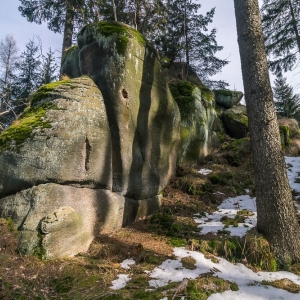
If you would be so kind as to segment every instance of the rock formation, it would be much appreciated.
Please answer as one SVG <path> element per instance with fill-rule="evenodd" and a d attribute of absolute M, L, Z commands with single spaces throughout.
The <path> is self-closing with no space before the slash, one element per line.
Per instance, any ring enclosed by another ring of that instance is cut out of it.
<path fill-rule="evenodd" d="M 83 28 L 78 37 L 78 47 L 71 48 L 64 60 L 63 71 L 71 77 L 79 77 L 49 84 L 40 88 L 32 95 L 30 107 L 22 114 L 18 120 L 0 135 L 0 217 L 11 217 L 20 233 L 19 249 L 28 254 L 38 254 L 44 257 L 56 257 L 75 254 L 86 250 L 92 240 L 99 232 L 111 231 L 153 212 L 160 204 L 160 194 L 175 170 L 180 136 L 179 128 L 180 116 L 178 108 L 170 92 L 156 52 L 140 34 L 124 24 L 101 22 Z"/>

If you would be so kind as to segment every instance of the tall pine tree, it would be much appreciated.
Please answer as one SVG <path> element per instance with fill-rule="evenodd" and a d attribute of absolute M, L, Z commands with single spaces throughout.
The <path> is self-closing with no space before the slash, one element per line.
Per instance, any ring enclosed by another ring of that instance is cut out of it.
<path fill-rule="evenodd" d="M 216 39 L 216 29 L 209 30 L 208 26 L 212 23 L 215 9 L 212 9 L 204 15 L 199 13 L 201 5 L 188 0 L 168 0 L 166 6 L 168 13 L 164 27 L 160 35 L 156 35 L 155 43 L 162 55 L 175 62 L 181 62 L 184 68 L 183 74 L 187 75 L 190 68 L 194 69 L 203 81 L 205 81 L 212 86 L 214 82 L 209 82 L 208 78 L 217 73 L 229 62 L 221 59 L 216 56 L 217 52 L 224 48 L 218 45 Z M 222 87 L 227 85 L 223 82 Z"/>
<path fill-rule="evenodd" d="M 81 28 L 84 23 L 88 22 L 91 18 L 90 14 L 94 14 L 94 2 L 90 0 L 20 0 L 20 4 L 19 9 L 22 15 L 30 22 L 34 22 L 40 24 L 46 21 L 48 27 L 51 31 L 63 34 L 62 57 L 63 58 L 65 51 L 72 46 L 72 38 L 74 33 L 76 33 L 76 29 Z"/>
<path fill-rule="evenodd" d="M 262 18 L 263 30 L 265 38 L 266 50 L 269 57 L 269 65 L 271 70 L 277 74 L 281 73 L 283 71 L 285 72 L 292 69 L 300 58 L 300 0 L 264 0 L 261 10 L 262 14 Z"/>
<path fill-rule="evenodd" d="M 293 118 L 300 122 L 300 95 L 298 94 L 294 94 L 293 91 L 293 87 L 288 84 L 287 85 L 286 79 L 280 74 L 275 80 L 275 85 L 273 88 L 274 94 L 274 98 L 276 110 L 278 114 L 279 115 L 286 118 Z"/>
<path fill-rule="evenodd" d="M 10 119 L 16 117 L 17 112 L 16 108 L 19 104 L 16 98 L 17 96 L 17 87 L 16 64 L 19 58 L 18 53 L 18 49 L 16 41 L 12 35 L 7 35 L 4 40 L 0 41 L 0 130 L 3 130 L 8 124 Z"/>
<path fill-rule="evenodd" d="M 19 98 L 26 98 L 37 88 L 39 84 L 40 72 L 40 57 L 38 54 L 39 48 L 37 44 L 36 44 L 34 40 L 30 40 L 26 45 L 26 50 L 21 53 L 21 60 L 18 65 L 19 75 L 18 73 L 19 89 Z"/>
<path fill-rule="evenodd" d="M 55 53 L 49 48 L 48 52 L 44 56 L 42 53 L 41 61 L 40 76 L 38 84 L 40 85 L 47 84 L 58 79 L 58 73 L 57 75 L 58 65 L 56 61 Z"/>

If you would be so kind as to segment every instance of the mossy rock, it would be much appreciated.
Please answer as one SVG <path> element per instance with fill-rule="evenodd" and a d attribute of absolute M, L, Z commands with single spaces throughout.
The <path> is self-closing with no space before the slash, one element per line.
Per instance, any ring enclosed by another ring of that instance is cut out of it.
<path fill-rule="evenodd" d="M 242 105 L 226 110 L 223 114 L 223 120 L 225 127 L 229 134 L 231 136 L 239 139 L 247 136 L 248 132 L 248 115 L 247 117 L 246 107 Z"/>
<path fill-rule="evenodd" d="M 225 156 L 228 161 L 228 163 L 233 165 L 235 166 L 239 166 L 243 164 L 247 161 L 249 160 L 251 154 L 250 143 L 250 139 L 248 138 L 243 138 L 234 141 L 226 147 L 227 154 Z"/>
<path fill-rule="evenodd" d="M 243 96 L 243 93 L 238 91 L 224 90 L 214 90 L 215 97 L 216 103 L 217 104 L 227 109 L 231 108 L 235 105 L 239 104 Z"/>
<path fill-rule="evenodd" d="M 115 22 L 101 21 L 95 24 L 89 24 L 83 27 L 80 33 L 81 36 L 86 35 L 88 41 L 90 39 L 89 36 L 93 35 L 95 38 L 95 35 L 99 34 L 104 37 L 111 38 L 115 40 L 115 45 L 117 53 L 124 56 L 126 52 L 129 43 L 129 39 L 133 39 L 137 41 L 139 45 L 144 47 L 146 46 L 150 48 L 158 55 L 156 51 L 153 47 L 142 34 L 128 25 L 120 22 Z M 82 48 L 82 40 L 79 38 L 78 43 L 80 48 Z"/>

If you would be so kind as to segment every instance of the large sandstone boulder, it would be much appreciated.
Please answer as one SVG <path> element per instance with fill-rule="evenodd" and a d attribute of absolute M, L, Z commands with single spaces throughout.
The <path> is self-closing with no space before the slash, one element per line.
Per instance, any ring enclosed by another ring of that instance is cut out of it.
<path fill-rule="evenodd" d="M 0 217 L 11 217 L 20 233 L 20 248 L 24 253 L 31 254 L 35 253 L 45 257 L 56 257 L 75 254 L 79 252 L 86 251 L 91 241 L 100 231 L 104 232 L 114 230 L 152 213 L 162 203 L 160 194 L 175 170 L 180 135 L 179 130 L 180 117 L 178 108 L 169 91 L 157 54 L 139 33 L 121 23 L 103 23 L 86 26 L 79 36 L 79 46 L 69 51 L 64 61 L 65 72 L 72 76 L 83 74 L 90 75 L 49 84 L 42 87 L 31 97 L 31 105 L 12 126 L 0 134 Z M 79 53 L 80 60 L 75 59 Z"/>
<path fill-rule="evenodd" d="M 248 118 L 246 108 L 246 106 L 242 105 L 238 105 L 234 107 L 223 112 L 223 120 L 225 127 L 229 134 L 231 136 L 235 138 L 240 139 L 247 136 L 248 130 Z"/>
<path fill-rule="evenodd" d="M 214 107 L 214 94 L 207 88 L 202 85 L 197 86 L 190 82 L 177 80 L 178 81 L 173 81 L 170 86 L 173 96 L 177 103 L 178 104 L 181 116 L 181 140 L 178 157 L 178 161 L 179 165 L 186 165 L 190 166 L 195 165 L 203 158 L 207 156 L 218 143 L 216 132 L 217 114 Z"/>
<path fill-rule="evenodd" d="M 57 183 L 67 185 L 77 185 L 94 188 L 112 189 L 111 136 L 103 98 L 99 90 L 90 78 L 86 77 L 76 79 L 57 82 L 42 87 L 33 95 L 30 108 L 16 122 L 0 135 L 0 198 L 20 191 L 42 183 Z"/>
<path fill-rule="evenodd" d="M 136 199 L 145 199 L 157 194 L 165 187 L 176 166 L 177 150 L 180 137 L 179 130 L 180 115 L 176 104 L 173 99 L 168 87 L 164 72 L 159 61 L 158 53 L 148 43 L 143 36 L 129 26 L 116 22 L 99 22 L 101 23 L 86 25 L 78 35 L 79 63 L 81 73 L 92 77 L 102 93 L 106 107 L 107 115 L 111 132 L 112 149 L 113 191 L 128 197 Z"/>
<path fill-rule="evenodd" d="M 232 108 L 234 105 L 238 105 L 243 97 L 243 93 L 238 91 L 224 90 L 214 90 L 216 104 L 227 109 Z"/>

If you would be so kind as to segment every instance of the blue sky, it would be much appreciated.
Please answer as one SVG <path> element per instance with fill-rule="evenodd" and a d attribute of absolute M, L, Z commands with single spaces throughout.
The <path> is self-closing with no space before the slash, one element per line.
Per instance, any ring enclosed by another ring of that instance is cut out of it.
<path fill-rule="evenodd" d="M 214 78 L 225 80 L 230 84 L 229 88 L 244 91 L 243 87 L 241 70 L 239 53 L 237 41 L 233 0 L 201 0 L 200 2 L 202 5 L 201 12 L 204 13 L 211 9 L 212 7 L 216 7 L 216 12 L 212 26 L 217 28 L 217 40 L 220 45 L 224 46 L 224 50 L 219 52 L 218 56 L 223 59 L 227 58 L 230 62 L 225 68 L 224 66 L 222 73 L 217 74 Z M 27 42 L 35 36 L 39 36 L 42 42 L 43 50 L 44 54 L 50 46 L 52 51 L 56 50 L 59 57 L 62 43 L 62 35 L 53 33 L 47 28 L 46 24 L 39 25 L 27 22 L 25 18 L 21 16 L 20 12 L 18 10 L 19 0 L 0 0 L 0 40 L 4 39 L 7 34 L 13 34 L 21 51 L 23 51 Z M 294 86 L 296 86 L 296 79 L 299 74 L 295 71 L 288 76 L 288 82 Z M 300 90 L 300 86 L 297 91 L 299 94 Z"/>

